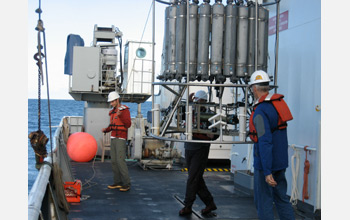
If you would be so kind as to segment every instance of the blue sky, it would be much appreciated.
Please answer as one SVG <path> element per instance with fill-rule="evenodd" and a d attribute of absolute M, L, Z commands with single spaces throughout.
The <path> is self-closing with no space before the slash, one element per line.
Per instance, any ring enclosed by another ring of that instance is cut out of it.
<path fill-rule="evenodd" d="M 66 51 L 66 43 L 68 34 L 78 34 L 83 38 L 86 46 L 90 46 L 93 39 L 93 30 L 95 24 L 102 27 L 110 27 L 113 25 L 119 28 L 123 33 L 123 45 L 128 40 L 140 41 L 152 3 L 152 0 L 115 1 L 105 0 L 94 1 L 90 0 L 76 0 L 72 1 L 66 0 L 59 1 L 41 1 L 42 12 L 41 19 L 43 19 L 46 36 L 49 81 L 50 99 L 72 99 L 68 92 L 69 77 L 64 74 L 64 59 Z M 28 33 L 28 98 L 37 98 L 38 82 L 38 69 L 33 56 L 37 51 L 37 32 L 35 29 L 38 19 L 38 15 L 35 11 L 39 5 L 39 1 L 29 0 L 27 9 L 28 17 L 27 29 Z M 156 70 L 160 69 L 160 63 L 164 26 L 164 10 L 167 5 L 156 3 L 156 46 L 155 50 Z M 152 42 L 152 10 L 144 34 L 143 41 Z M 42 88 L 42 98 L 46 98 L 46 83 Z"/>

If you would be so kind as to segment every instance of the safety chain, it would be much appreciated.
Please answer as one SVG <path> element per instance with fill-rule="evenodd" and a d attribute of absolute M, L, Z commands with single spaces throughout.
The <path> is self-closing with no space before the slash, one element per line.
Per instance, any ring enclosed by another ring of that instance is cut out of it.
<path fill-rule="evenodd" d="M 28 137 L 33 148 L 35 153 L 35 158 L 39 169 L 41 165 L 45 163 L 44 158 L 47 156 L 46 145 L 49 140 L 45 135 L 43 131 L 41 131 L 41 81 L 44 86 L 44 79 L 43 64 L 42 59 L 46 58 L 45 59 L 46 78 L 47 84 L 47 91 L 48 109 L 49 123 L 50 137 L 51 153 L 52 151 L 52 140 L 51 123 L 50 104 L 49 91 L 48 80 L 47 61 L 47 57 L 45 56 L 46 52 L 46 45 L 45 34 L 43 25 L 43 21 L 41 19 L 41 12 L 42 14 L 41 5 L 41 0 L 39 0 L 39 8 L 34 11 L 40 15 L 38 20 L 37 27 L 34 29 L 38 31 L 37 41 L 38 39 L 38 47 L 37 45 L 38 52 L 34 55 L 34 59 L 38 62 L 36 64 L 38 67 L 38 130 L 30 133 Z M 41 45 L 41 34 L 43 37 L 43 42 L 44 46 Z M 44 52 L 41 51 L 44 49 Z"/>
<path fill-rule="evenodd" d="M 41 15 L 42 11 L 40 7 L 40 3 L 39 2 L 39 7 L 35 12 L 39 14 L 39 18 L 37 26 L 37 27 L 34 29 L 38 31 L 38 47 L 37 45 L 38 52 L 34 55 L 34 59 L 38 62 L 36 64 L 38 67 L 38 129 L 40 132 L 41 128 L 41 86 L 40 82 L 41 80 L 43 85 L 44 83 L 42 66 L 42 60 L 45 56 L 45 55 L 41 50 L 43 49 L 43 45 L 42 47 L 41 43 L 40 33 L 44 31 L 43 23 L 41 19 Z"/>

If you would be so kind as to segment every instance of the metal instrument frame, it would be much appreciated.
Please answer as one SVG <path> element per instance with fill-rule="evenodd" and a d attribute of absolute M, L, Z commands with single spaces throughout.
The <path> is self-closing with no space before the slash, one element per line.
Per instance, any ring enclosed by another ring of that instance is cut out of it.
<path fill-rule="evenodd" d="M 247 115 L 248 105 L 248 91 L 250 86 L 246 84 L 217 84 L 195 83 L 189 83 L 190 75 L 189 77 L 190 63 L 190 56 L 187 56 L 187 83 L 167 82 L 154 82 L 154 77 L 155 73 L 154 67 L 152 70 L 153 74 L 152 81 L 152 118 L 154 118 L 154 86 L 159 85 L 164 87 L 177 96 L 177 100 L 176 100 L 171 112 L 167 117 L 166 123 L 162 130 L 160 135 L 156 135 L 151 132 L 154 130 L 154 123 L 152 119 L 152 127 L 151 131 L 149 135 L 154 138 L 161 140 L 167 141 L 182 142 L 201 143 L 222 144 L 248 144 L 254 142 L 248 141 L 223 141 L 223 127 L 220 123 L 220 138 L 218 141 L 214 141 L 192 140 L 191 132 L 192 128 L 189 127 L 189 121 L 187 116 L 186 119 L 186 128 L 185 130 L 186 138 L 182 140 L 173 138 L 164 137 L 165 132 L 169 127 L 171 121 L 183 95 L 187 88 L 187 97 L 189 97 L 189 86 L 196 86 L 219 87 L 221 95 L 224 87 L 233 87 L 237 89 L 242 88 L 244 92 L 244 114 Z M 255 45 L 254 50 L 255 53 L 254 70 L 257 70 L 258 64 L 257 53 L 258 55 L 258 37 L 257 28 L 258 30 L 259 7 L 266 6 L 263 4 L 259 5 L 256 0 L 255 13 L 255 40 L 254 38 Z M 274 85 L 270 88 L 274 88 L 276 93 L 278 88 L 276 78 L 277 80 L 278 54 L 278 36 L 279 28 L 276 28 L 276 56 L 275 55 Z M 186 0 L 187 6 L 187 18 L 186 23 L 187 33 L 186 37 L 187 49 L 187 54 L 189 54 L 190 42 L 189 36 L 190 30 L 189 0 Z M 153 0 L 153 46 L 154 48 L 155 22 L 155 0 Z M 220 122 L 222 118 L 221 116 L 222 110 L 222 97 L 219 97 L 219 106 Z M 180 94 L 173 90 L 168 86 L 179 86 L 181 91 Z M 186 100 L 186 111 L 188 116 L 190 104 L 188 98 Z M 279 1 L 277 1 L 273 4 L 277 4 L 277 13 L 279 10 Z M 277 18 L 276 27 L 278 27 L 279 23 L 279 15 Z M 236 96 L 235 103 L 237 106 L 237 91 Z M 184 131 L 178 128 L 179 132 L 183 132 Z M 237 111 L 238 107 L 234 110 Z"/>

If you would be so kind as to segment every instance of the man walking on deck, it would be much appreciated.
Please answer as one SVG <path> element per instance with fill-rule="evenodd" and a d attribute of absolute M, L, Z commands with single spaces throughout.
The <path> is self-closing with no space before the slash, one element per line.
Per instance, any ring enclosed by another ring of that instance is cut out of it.
<path fill-rule="evenodd" d="M 111 156 L 112 168 L 114 176 L 114 183 L 108 186 L 109 189 L 118 189 L 123 192 L 130 190 L 130 180 L 127 166 L 125 161 L 126 155 L 126 145 L 127 133 L 128 129 L 131 125 L 131 120 L 129 108 L 127 106 L 120 103 L 120 95 L 114 91 L 109 93 L 108 97 L 108 101 L 113 108 L 109 113 L 110 119 L 110 123 L 108 127 L 101 130 L 105 133 L 111 131 Z"/>
<path fill-rule="evenodd" d="M 254 197 L 259 219 L 266 220 L 274 220 L 273 202 L 275 204 L 280 219 L 287 220 L 293 220 L 295 219 L 292 207 L 286 194 L 287 190 L 287 182 L 285 176 L 285 171 L 288 166 L 288 153 L 287 126 L 286 122 L 292 119 L 292 116 L 287 105 L 283 99 L 283 95 L 277 94 L 269 94 L 270 89 L 269 84 L 270 80 L 268 74 L 262 70 L 258 70 L 251 75 L 250 82 L 251 88 L 255 98 L 254 109 L 251 115 L 249 125 L 250 133 L 250 137 L 254 142 Z"/>
<path fill-rule="evenodd" d="M 203 178 L 204 171 L 208 158 L 210 147 L 210 143 L 190 143 L 186 142 L 184 147 L 185 149 L 185 157 L 188 169 L 188 176 L 186 188 L 186 193 L 184 202 L 186 206 L 180 210 L 178 214 L 182 216 L 192 214 L 192 206 L 196 198 L 196 193 L 207 207 L 201 210 L 201 214 L 208 214 L 213 210 L 217 209 L 212 196 L 207 187 Z M 205 91 L 200 90 L 195 93 L 190 94 L 189 101 L 192 102 L 193 100 L 193 96 L 194 94 L 194 102 L 199 103 L 207 103 L 207 95 Z M 193 133 L 193 140 L 212 140 L 218 138 L 211 134 L 201 134 Z M 206 107 L 201 107 L 200 112 L 206 111 Z"/>

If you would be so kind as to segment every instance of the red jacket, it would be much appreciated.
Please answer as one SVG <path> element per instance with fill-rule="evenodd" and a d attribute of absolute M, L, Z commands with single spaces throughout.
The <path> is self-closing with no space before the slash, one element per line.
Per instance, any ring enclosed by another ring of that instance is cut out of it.
<path fill-rule="evenodd" d="M 129 108 L 125 105 L 122 105 L 118 108 L 114 108 L 109 112 L 110 118 L 110 123 L 108 127 L 106 128 L 105 132 L 109 132 L 112 131 L 111 136 L 114 137 L 118 138 L 127 139 L 127 133 L 128 129 L 131 125 L 131 120 Z M 118 117 L 117 114 L 118 112 L 122 112 L 121 113 Z"/>

